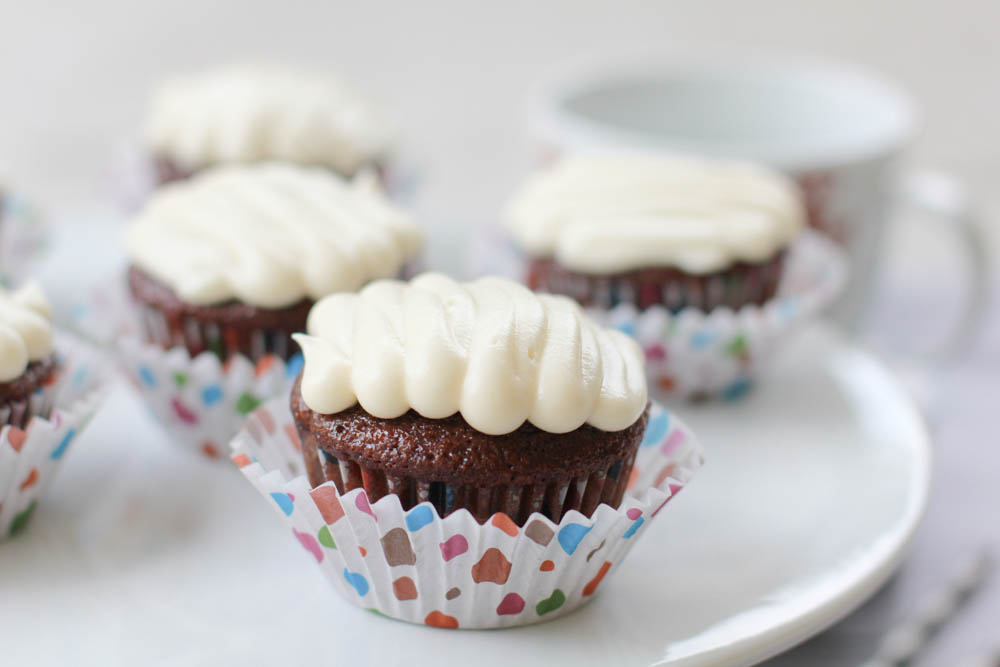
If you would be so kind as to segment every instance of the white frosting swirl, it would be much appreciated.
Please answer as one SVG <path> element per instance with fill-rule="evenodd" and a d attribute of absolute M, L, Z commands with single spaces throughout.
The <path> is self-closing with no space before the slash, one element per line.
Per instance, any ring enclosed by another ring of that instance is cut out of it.
<path fill-rule="evenodd" d="M 155 90 L 145 130 L 146 140 L 152 152 L 168 157 L 183 167 L 193 169 L 212 164 L 276 160 L 328 166 L 344 174 L 349 174 L 386 152 L 396 131 L 368 101 L 337 79 L 325 73 L 295 70 L 273 65 L 237 65 L 167 80 Z"/>
<path fill-rule="evenodd" d="M 585 273 L 606 274 L 651 267 L 674 267 L 696 275 L 720 271 L 738 261 L 757 262 L 769 259 L 796 236 L 804 223 L 803 208 L 795 185 L 778 173 L 750 164 L 638 153 L 592 155 L 567 158 L 538 173 L 513 197 L 506 214 L 507 227 L 515 240 L 529 255 L 551 256 L 567 268 Z"/>
<path fill-rule="evenodd" d="M 186 302 L 204 305 L 235 299 L 254 306 L 273 308 L 286 306 L 306 297 L 317 299 L 338 291 L 353 291 L 373 279 L 395 276 L 422 245 L 422 234 L 413 221 L 385 198 L 372 178 L 358 178 L 349 184 L 327 170 L 274 163 L 220 167 L 158 190 L 126 231 L 126 249 L 133 263 L 173 289 Z"/>
<path fill-rule="evenodd" d="M 609 432 L 627 428 L 640 417 L 648 402 L 643 353 L 635 341 L 619 331 L 601 328 L 587 318 L 576 303 L 561 296 L 537 295 L 517 283 L 499 278 L 486 278 L 462 285 L 441 274 L 427 273 L 408 283 L 379 280 L 355 294 L 330 295 L 315 305 L 308 318 L 308 335 L 295 335 L 306 356 L 301 387 L 303 399 L 312 410 L 324 414 L 336 413 L 359 403 L 364 410 L 379 418 L 396 418 L 411 409 L 432 420 L 458 413 L 476 430 L 494 435 L 512 432 L 527 421 L 548 432 L 567 433 L 586 423 Z"/>
<path fill-rule="evenodd" d="M 53 349 L 50 305 L 39 284 L 33 281 L 14 291 L 0 288 L 0 382 L 8 382 L 22 375 L 30 361 L 38 361 L 51 355 Z"/>

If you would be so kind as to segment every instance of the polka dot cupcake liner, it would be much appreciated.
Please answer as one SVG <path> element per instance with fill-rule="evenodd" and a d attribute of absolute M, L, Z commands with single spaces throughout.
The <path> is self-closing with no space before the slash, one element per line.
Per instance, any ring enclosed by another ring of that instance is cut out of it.
<path fill-rule="evenodd" d="M 428 501 L 404 512 L 398 498 L 390 494 L 371 504 L 362 488 L 340 495 L 331 481 L 313 488 L 309 485 L 287 396 L 269 401 L 255 412 L 232 444 L 234 462 L 286 524 L 294 538 L 346 600 L 371 612 L 409 622 L 442 628 L 501 628 L 542 622 L 564 615 L 588 602 L 603 587 L 652 520 L 692 477 L 703 461 L 700 447 L 688 429 L 660 406 L 653 403 L 649 425 L 636 458 L 627 493 L 618 510 L 601 504 L 589 519 L 574 509 L 555 523 L 535 512 L 521 528 L 504 513 L 495 513 L 481 524 L 465 508 L 442 518 Z"/>
<path fill-rule="evenodd" d="M 287 362 L 274 355 L 265 355 L 255 362 L 241 355 L 236 355 L 223 362 L 212 352 L 206 351 L 192 358 L 185 348 L 177 347 L 167 350 L 133 336 L 122 336 L 117 342 L 117 358 L 126 376 L 174 442 L 212 458 L 225 460 L 227 444 L 240 428 L 247 417 L 264 401 L 275 396 L 285 394 L 302 366 L 302 356 L 298 353 Z"/>
<path fill-rule="evenodd" d="M 11 425 L 4 425 L 0 431 L 0 540 L 16 535 L 26 527 L 45 491 L 65 459 L 69 447 L 96 412 L 102 402 L 106 365 L 97 351 L 71 337 L 60 334 L 55 341 L 59 366 L 55 381 L 38 389 L 31 400 L 35 414 L 24 429 Z"/>
<path fill-rule="evenodd" d="M 588 309 L 589 314 L 603 325 L 617 328 L 636 338 L 645 351 L 650 382 L 666 395 L 695 400 L 707 398 L 738 399 L 749 389 L 759 370 L 765 366 L 769 358 L 798 326 L 817 314 L 840 293 L 847 275 L 846 257 L 832 242 L 813 232 L 805 232 L 790 249 L 777 296 L 761 306 L 747 305 L 737 310 L 724 306 L 706 312 L 691 307 L 674 314 L 663 306 L 653 306 L 641 311 L 631 304 L 622 304 L 606 310 Z"/>
<path fill-rule="evenodd" d="M 43 254 L 47 245 L 48 227 L 45 220 L 28 201 L 13 193 L 0 192 L 0 282 L 7 284 L 14 284 L 20 281 L 30 273 L 32 267 Z"/>
<path fill-rule="evenodd" d="M 274 354 L 264 354 L 254 361 L 240 353 L 223 362 L 211 350 L 192 356 L 182 344 L 169 349 L 145 341 L 140 312 L 131 302 L 124 286 L 118 282 L 105 286 L 93 295 L 89 302 L 78 304 L 74 314 L 75 326 L 80 333 L 107 348 L 126 377 L 172 440 L 179 445 L 214 459 L 225 461 L 228 444 L 250 413 L 266 400 L 288 391 L 303 362 L 301 354 L 296 352 L 288 361 Z"/>

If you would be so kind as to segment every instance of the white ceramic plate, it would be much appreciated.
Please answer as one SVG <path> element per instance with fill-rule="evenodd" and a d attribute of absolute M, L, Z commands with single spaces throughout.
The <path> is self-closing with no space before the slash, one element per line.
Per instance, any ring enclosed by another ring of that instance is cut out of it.
<path fill-rule="evenodd" d="M 783 650 L 826 627 L 869 596 L 895 568 L 924 509 L 930 467 L 928 438 L 917 411 L 880 364 L 818 327 L 784 351 L 772 374 L 740 404 L 680 406 L 681 414 L 705 443 L 709 463 L 659 518 L 594 602 L 567 618 L 518 630 L 452 632 L 407 625 L 362 612 L 339 600 L 277 518 L 236 470 L 203 460 L 168 444 L 124 386 L 118 389 L 87 433 L 76 444 L 65 469 L 22 537 L 0 546 L 0 621 L 3 663 L 44 665 L 183 664 L 505 665 L 510 663 L 635 665 L 658 662 L 671 665 L 747 664 Z"/>

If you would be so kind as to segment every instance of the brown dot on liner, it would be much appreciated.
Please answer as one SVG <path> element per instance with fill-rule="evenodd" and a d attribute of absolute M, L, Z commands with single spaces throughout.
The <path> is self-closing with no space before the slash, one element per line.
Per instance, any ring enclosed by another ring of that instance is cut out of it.
<path fill-rule="evenodd" d="M 478 562 L 472 566 L 471 572 L 473 580 L 477 583 L 489 582 L 502 585 L 507 582 L 511 571 L 512 564 L 503 554 L 498 548 L 491 548 L 486 551 Z"/>
<path fill-rule="evenodd" d="M 451 600 L 456 598 L 461 595 L 461 591 L 458 587 L 453 587 L 446 592 L 445 596 L 447 600 Z"/>
<path fill-rule="evenodd" d="M 405 576 L 397 579 L 393 583 L 393 591 L 396 598 L 402 601 L 416 599 L 419 595 L 415 584 L 411 578 Z"/>
<path fill-rule="evenodd" d="M 527 525 L 524 532 L 527 537 L 538 544 L 543 546 L 547 546 L 554 535 L 554 531 L 541 520 L 535 519 Z"/>
<path fill-rule="evenodd" d="M 392 567 L 402 565 L 412 565 L 416 563 L 416 557 L 405 529 L 397 527 L 387 532 L 380 540 L 386 562 Z"/>
<path fill-rule="evenodd" d="M 604 547 L 606 540 L 602 540 L 600 544 L 596 548 L 589 552 L 586 558 L 586 561 L 589 562 L 595 553 Z"/>

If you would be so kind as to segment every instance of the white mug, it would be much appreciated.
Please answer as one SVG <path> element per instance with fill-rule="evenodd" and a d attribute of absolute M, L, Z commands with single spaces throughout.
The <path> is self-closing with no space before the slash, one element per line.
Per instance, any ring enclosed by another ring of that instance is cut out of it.
<path fill-rule="evenodd" d="M 928 211 L 960 234 L 975 276 L 959 333 L 968 334 L 979 311 L 985 284 L 985 271 L 977 225 L 961 186 L 942 174 L 899 169 L 898 158 L 915 136 L 916 116 L 912 103 L 898 88 L 870 74 L 848 66 L 806 61 L 796 58 L 739 54 L 659 57 L 642 62 L 580 67 L 562 72 L 537 86 L 529 101 L 529 127 L 545 159 L 571 152 L 624 149 L 680 151 L 760 162 L 785 171 L 802 185 L 811 224 L 844 245 L 851 261 L 852 275 L 843 298 L 832 308 L 831 317 L 854 332 L 861 326 L 883 251 L 883 239 L 890 206 L 903 203 Z"/>

